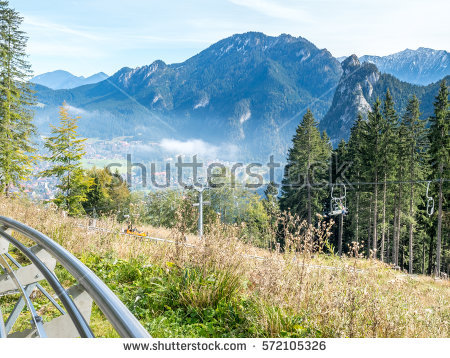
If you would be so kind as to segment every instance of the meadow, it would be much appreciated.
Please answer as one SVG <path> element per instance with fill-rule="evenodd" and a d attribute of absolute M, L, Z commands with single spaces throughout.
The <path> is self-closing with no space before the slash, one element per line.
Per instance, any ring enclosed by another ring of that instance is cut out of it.
<path fill-rule="evenodd" d="M 157 242 L 120 234 L 123 226 L 112 219 L 99 219 L 96 226 L 109 229 L 109 233 L 86 229 L 87 219 L 64 217 L 60 211 L 21 200 L 1 197 L 0 202 L 0 215 L 14 218 L 44 233 L 69 250 L 96 273 L 128 307 L 153 337 L 449 337 L 450 299 L 450 281 L 419 275 L 407 275 L 377 260 L 361 258 L 359 254 L 360 244 L 352 244 L 351 255 L 340 258 L 325 252 L 330 227 L 309 228 L 301 222 L 286 236 L 286 251 L 256 248 L 237 239 L 236 228 L 218 223 L 212 225 L 201 242 L 194 236 L 187 236 L 188 246 L 182 229 L 147 228 L 151 235 L 172 240 L 174 243 Z M 91 321 L 94 332 L 98 337 L 118 337 L 116 333 L 94 304 Z M 40 313 L 47 320 L 56 315 L 56 311 L 40 292 L 35 292 L 32 297 Z M 14 296 L 0 297 L 4 317 L 13 309 Z M 76 283 L 59 264 L 55 271 L 65 286 Z M 12 330 L 20 330 L 29 326 L 29 312 L 24 311 Z M 23 261 L 22 257 L 16 252 L 16 258 Z"/>

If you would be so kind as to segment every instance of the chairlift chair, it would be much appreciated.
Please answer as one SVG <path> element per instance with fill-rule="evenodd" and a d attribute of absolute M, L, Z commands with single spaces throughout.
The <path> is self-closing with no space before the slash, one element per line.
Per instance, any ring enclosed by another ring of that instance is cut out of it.
<path fill-rule="evenodd" d="M 346 187 L 347 186 L 343 185 L 344 189 L 344 193 L 342 196 L 336 197 L 334 195 L 334 186 L 331 186 L 331 195 L 330 208 L 330 212 L 326 215 L 329 216 L 333 216 L 344 215 L 344 216 L 348 214 L 348 209 L 346 206 Z"/>

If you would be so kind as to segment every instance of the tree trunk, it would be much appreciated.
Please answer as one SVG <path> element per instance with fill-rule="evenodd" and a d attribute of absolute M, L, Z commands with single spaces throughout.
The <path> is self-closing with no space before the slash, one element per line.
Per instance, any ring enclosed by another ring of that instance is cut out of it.
<path fill-rule="evenodd" d="M 308 178 L 307 189 L 308 205 L 307 204 L 308 216 L 308 223 L 310 226 L 312 222 L 311 213 L 311 188 L 309 183 L 309 179 Z M 309 176 L 309 173 L 308 174 Z"/>
<path fill-rule="evenodd" d="M 308 225 L 311 225 L 312 221 L 311 214 L 311 194 L 310 177 L 309 179 L 310 173 L 310 159 L 308 154 L 307 171 L 306 175 L 307 185 L 307 215 Z"/>
<path fill-rule="evenodd" d="M 389 262 L 390 244 L 390 237 L 389 224 L 388 222 L 386 236 L 387 240 L 386 245 L 386 251 L 385 262 Z"/>
<path fill-rule="evenodd" d="M 397 265 L 395 258 L 396 256 L 396 248 L 397 228 L 397 219 L 398 215 L 396 203 L 397 203 L 397 192 L 394 199 L 394 212 L 393 227 L 392 232 L 393 230 L 393 236 L 391 254 L 391 262 Z"/>
<path fill-rule="evenodd" d="M 401 234 L 401 217 L 402 213 L 401 209 L 402 195 L 402 186 L 403 185 L 399 184 L 398 207 L 397 210 L 398 210 L 397 217 L 397 227 L 396 252 L 395 264 L 398 266 L 398 260 L 400 244 Z"/>
<path fill-rule="evenodd" d="M 441 256 L 441 243 L 442 221 L 442 216 L 443 194 L 443 180 L 442 176 L 443 172 L 443 164 L 441 161 L 439 169 L 440 174 L 439 187 L 439 193 L 438 216 L 438 225 L 437 232 L 436 255 L 436 259 L 435 276 L 440 276 Z"/>
<path fill-rule="evenodd" d="M 371 243 L 372 223 L 372 198 L 370 198 L 369 205 L 369 217 L 368 234 L 367 251 L 367 255 L 368 259 L 370 257 Z"/>
<path fill-rule="evenodd" d="M 343 227 L 343 214 L 340 214 L 339 217 L 339 224 L 338 241 L 338 252 L 340 258 L 342 255 L 342 245 Z"/>
<path fill-rule="evenodd" d="M 422 246 L 422 271 L 421 271 L 424 276 L 425 272 L 425 239 L 423 239 Z"/>
<path fill-rule="evenodd" d="M 307 215 L 308 225 L 310 226 L 312 222 L 311 211 L 311 190 L 310 181 L 311 151 L 311 130 L 308 130 L 308 152 L 307 171 L 306 175 L 307 185 L 307 198 L 308 202 L 307 207 Z"/>
<path fill-rule="evenodd" d="M 403 272 L 404 266 L 404 248 L 403 243 L 400 243 L 401 254 L 401 258 L 400 267 Z"/>
<path fill-rule="evenodd" d="M 373 224 L 373 258 L 376 259 L 377 257 L 377 218 L 378 210 L 377 206 L 378 192 L 378 173 L 375 174 L 374 201 Z"/>
<path fill-rule="evenodd" d="M 409 214 L 410 214 L 409 235 L 409 271 L 408 269 L 409 274 L 413 274 L 413 232 L 414 228 L 413 219 L 413 206 L 414 202 L 413 198 L 414 192 L 414 185 L 415 184 L 411 183 L 410 194 L 410 209 Z"/>
<path fill-rule="evenodd" d="M 387 189 L 386 178 L 386 174 L 384 175 L 383 194 L 383 208 L 382 227 L 381 246 L 381 250 L 380 257 L 381 261 L 385 261 L 384 253 L 385 249 L 385 241 L 386 221 L 386 193 Z"/>
<path fill-rule="evenodd" d="M 356 235 L 356 242 L 359 243 L 359 202 L 360 198 L 359 189 L 359 185 L 357 190 L 358 190 L 356 194 Z"/>
<path fill-rule="evenodd" d="M 429 245 L 428 262 L 428 266 L 427 273 L 428 275 L 432 275 L 433 269 L 433 235 L 430 235 Z"/>

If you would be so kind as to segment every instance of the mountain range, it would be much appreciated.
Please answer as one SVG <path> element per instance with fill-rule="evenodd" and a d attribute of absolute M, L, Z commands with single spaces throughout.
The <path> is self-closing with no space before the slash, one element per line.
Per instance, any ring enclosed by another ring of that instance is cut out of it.
<path fill-rule="evenodd" d="M 438 81 L 444 77 L 450 75 L 450 53 L 444 50 L 437 50 L 421 47 L 416 50 L 406 49 L 396 53 L 385 56 L 364 55 L 359 58 L 359 62 L 366 62 L 375 64 L 380 72 L 390 74 L 405 82 L 422 85 L 427 85 Z M 348 56 L 337 57 L 339 62 L 343 62 Z"/>
<path fill-rule="evenodd" d="M 438 81 L 444 77 L 450 75 L 450 53 L 443 50 L 435 50 L 421 47 L 416 50 L 407 49 L 397 53 L 386 56 L 371 56 L 367 55 L 360 58 L 360 62 L 367 62 L 375 64 L 381 73 L 387 73 L 393 75 L 403 81 L 415 84 L 423 85 L 427 85 Z"/>
<path fill-rule="evenodd" d="M 217 145 L 225 143 L 238 146 L 242 160 L 266 158 L 270 153 L 284 157 L 296 127 L 305 111 L 309 108 L 335 143 L 342 138 L 346 138 L 358 111 L 366 112 L 375 98 L 384 96 L 385 90 L 390 88 L 399 110 L 404 107 L 410 95 L 416 94 L 421 98 L 424 115 L 430 113 L 437 84 L 422 86 L 403 82 L 394 76 L 380 71 L 368 58 L 362 64 L 354 54 L 341 63 L 325 49 L 320 49 L 306 39 L 285 34 L 274 37 L 255 32 L 232 35 L 216 43 L 182 63 L 168 64 L 161 61 L 133 69 L 125 67 L 103 81 L 70 89 L 54 90 L 40 84 L 35 85 L 39 102 L 36 111 L 36 122 L 42 134 L 48 131 L 48 124 L 56 121 L 58 108 L 65 100 L 73 113 L 82 117 L 79 123 L 80 134 L 88 137 L 111 138 L 125 135 L 145 141 L 159 142 L 164 138 L 183 140 L 195 138 Z M 420 68 L 423 73 L 446 73 L 448 67 L 435 67 L 436 61 L 428 61 Z"/>
<path fill-rule="evenodd" d="M 108 78 L 108 75 L 102 72 L 97 73 L 88 77 L 80 76 L 76 76 L 67 71 L 61 70 L 57 70 L 55 71 L 49 72 L 33 77 L 31 80 L 32 83 L 39 84 L 55 90 L 60 89 L 70 89 L 84 85 L 97 83 Z"/>
<path fill-rule="evenodd" d="M 123 68 L 104 81 L 68 90 L 52 90 L 36 84 L 39 106 L 36 116 L 39 127 L 45 129 L 57 116 L 57 107 L 65 100 L 83 118 L 80 122 L 80 134 L 88 136 L 105 138 L 126 135 L 157 141 L 167 137 L 180 139 L 199 138 L 210 143 L 235 143 L 246 153 L 266 153 L 275 150 L 283 154 L 300 117 L 309 106 L 318 118 L 322 118 L 327 111 L 342 73 L 341 64 L 325 49 L 318 49 L 315 45 L 303 38 L 284 35 L 273 37 L 258 33 L 237 34 L 220 41 L 182 63 L 167 65 L 162 60 L 136 69 Z"/>
<path fill-rule="evenodd" d="M 389 89 L 395 102 L 395 109 L 402 116 L 408 101 L 415 94 L 421 102 L 421 108 L 422 118 L 427 118 L 433 114 L 433 102 L 438 90 L 440 82 L 436 82 L 426 86 L 416 85 L 402 81 L 392 75 L 380 72 L 378 68 L 374 64 L 366 62 L 361 62 L 355 54 L 342 61 L 343 74 L 336 89 L 332 103 L 329 110 L 320 123 L 320 128 L 327 131 L 334 145 L 341 139 L 348 139 L 352 125 L 359 113 L 366 115 L 370 109 L 371 105 L 377 98 L 384 99 L 387 90 Z M 445 76 L 446 83 L 450 83 L 450 76 Z"/>

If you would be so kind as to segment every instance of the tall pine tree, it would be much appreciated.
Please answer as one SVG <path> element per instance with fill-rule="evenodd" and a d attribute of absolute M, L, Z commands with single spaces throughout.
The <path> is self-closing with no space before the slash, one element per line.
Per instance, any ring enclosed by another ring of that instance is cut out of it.
<path fill-rule="evenodd" d="M 362 138 L 363 118 L 361 114 L 359 113 L 356 121 L 352 127 L 348 144 L 348 156 L 352 163 L 349 174 L 351 182 L 361 182 L 363 178 L 364 160 L 363 161 L 364 148 Z M 354 240 L 355 242 L 359 243 L 360 239 L 360 213 L 361 187 L 358 183 L 353 195 L 352 193 L 354 208 L 355 209 L 350 211 L 350 215 L 353 224 Z"/>
<path fill-rule="evenodd" d="M 432 173 L 432 177 L 439 179 L 438 186 L 438 214 L 436 250 L 436 259 L 435 274 L 439 276 L 441 267 L 442 224 L 443 214 L 443 202 L 444 192 L 443 179 L 449 176 L 450 168 L 450 138 L 449 134 L 450 126 L 449 100 L 448 99 L 449 92 L 446 82 L 442 81 L 434 106 L 434 115 L 430 119 L 430 131 L 429 129 L 430 150 Z"/>
<path fill-rule="evenodd" d="M 388 88 L 383 105 L 384 126 L 382 140 L 382 153 L 383 161 L 382 165 L 383 177 L 383 201 L 382 214 L 381 237 L 380 260 L 385 261 L 385 252 L 386 234 L 388 226 L 389 218 L 387 211 L 387 202 L 388 198 L 387 185 L 387 181 L 393 178 L 393 173 L 395 169 L 396 162 L 395 157 L 397 139 L 398 117 L 394 108 L 394 101 Z"/>
<path fill-rule="evenodd" d="M 328 160 L 331 154 L 331 149 L 329 141 L 327 137 L 321 135 L 318 129 L 318 124 L 314 118 L 312 112 L 308 110 L 297 129 L 292 141 L 293 145 L 288 154 L 288 158 L 281 189 L 282 193 L 280 204 L 282 210 L 288 210 L 306 219 L 309 224 L 312 224 L 312 220 L 313 212 L 322 212 L 322 203 L 325 196 L 326 198 L 326 192 L 318 186 L 319 182 L 326 176 Z"/>
<path fill-rule="evenodd" d="M 383 164 L 382 160 L 383 156 L 383 141 L 384 121 L 381 110 L 381 103 L 379 99 L 377 99 L 368 115 L 367 121 L 363 123 L 363 129 L 362 136 L 365 146 L 365 155 L 364 157 L 368 179 L 374 183 L 373 188 L 373 207 L 372 212 L 373 216 L 372 227 L 372 239 L 373 245 L 372 247 L 374 258 L 377 258 L 378 234 L 377 230 L 378 226 L 378 186 L 383 168 Z"/>
<path fill-rule="evenodd" d="M 417 204 L 415 199 L 414 182 L 423 178 L 423 168 L 424 160 L 423 155 L 425 140 L 425 122 L 420 119 L 419 99 L 414 95 L 407 105 L 406 111 L 402 119 L 405 129 L 405 136 L 404 140 L 407 154 L 406 161 L 399 164 L 405 165 L 408 175 L 407 177 L 410 182 L 409 213 L 409 239 L 408 243 L 409 259 L 409 273 L 413 273 L 413 262 L 414 258 L 413 251 L 413 240 L 415 220 L 415 213 Z"/>
<path fill-rule="evenodd" d="M 19 187 L 22 181 L 27 179 L 31 171 L 32 158 L 31 154 L 35 151 L 31 143 L 31 138 L 35 131 L 32 121 L 32 112 L 31 107 L 34 103 L 33 92 L 30 87 L 29 79 L 31 74 L 30 66 L 27 60 L 26 50 L 27 36 L 20 29 L 23 18 L 14 10 L 10 8 L 7 1 L 0 1 L 0 8 L 0 191 L 8 196 L 13 186 Z"/>
<path fill-rule="evenodd" d="M 81 164 L 81 160 L 85 153 L 83 143 L 86 139 L 80 139 L 77 134 L 77 121 L 80 117 L 72 118 L 69 114 L 65 103 L 60 108 L 60 127 L 52 126 L 52 135 L 45 140 L 45 148 L 49 150 L 50 155 L 43 158 L 53 164 L 52 168 L 45 170 L 40 174 L 44 177 L 54 177 L 58 178 L 59 182 L 57 186 L 59 192 L 54 200 L 58 207 L 68 211 L 69 215 L 77 215 L 85 213 L 81 203 L 87 200 L 86 196 L 89 188 L 92 184 L 90 179 L 85 176 Z"/>
<path fill-rule="evenodd" d="M 338 164 L 345 163 L 348 159 L 348 146 L 345 140 L 341 140 L 335 152 L 336 156 L 336 160 Z M 340 214 L 338 218 L 338 256 L 342 256 L 343 241 L 344 225 L 344 215 Z M 338 194 L 341 198 L 344 194 L 344 189 L 342 185 L 341 185 L 336 189 L 336 193 L 334 195 Z M 336 178 L 336 182 L 342 183 L 344 178 Z"/>

